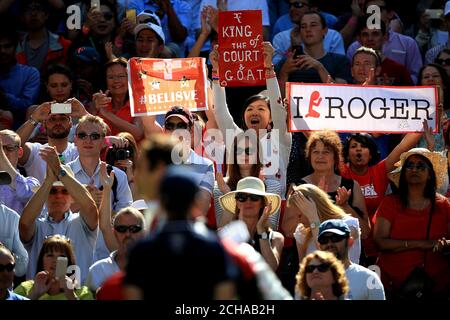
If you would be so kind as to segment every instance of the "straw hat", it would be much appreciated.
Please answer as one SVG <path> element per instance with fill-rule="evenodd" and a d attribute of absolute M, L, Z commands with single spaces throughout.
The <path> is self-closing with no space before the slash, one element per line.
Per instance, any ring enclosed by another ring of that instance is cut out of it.
<path fill-rule="evenodd" d="M 406 152 L 402 153 L 400 157 L 400 161 L 395 164 L 397 168 L 392 171 L 388 174 L 389 179 L 399 188 L 400 173 L 405 162 L 410 156 L 415 155 L 419 155 L 424 157 L 428 159 L 431 163 L 435 172 L 436 176 L 437 189 L 443 186 L 445 180 L 444 180 L 447 175 L 447 160 L 441 153 L 437 152 L 432 152 L 425 148 L 413 148 Z"/>
<path fill-rule="evenodd" d="M 237 193 L 242 193 L 253 194 L 262 196 L 266 198 L 266 202 L 272 204 L 272 209 L 269 213 L 269 215 L 275 214 L 280 207 L 281 203 L 281 199 L 279 195 L 265 192 L 265 186 L 262 180 L 258 178 L 254 177 L 247 177 L 242 179 L 237 183 L 237 187 L 236 191 L 232 191 L 220 197 L 219 201 L 223 209 L 227 211 L 236 214 L 236 201 L 235 197 Z"/>

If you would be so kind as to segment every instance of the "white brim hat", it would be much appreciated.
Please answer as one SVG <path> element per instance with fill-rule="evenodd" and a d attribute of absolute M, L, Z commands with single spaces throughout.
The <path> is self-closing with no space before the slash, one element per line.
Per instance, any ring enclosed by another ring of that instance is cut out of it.
<path fill-rule="evenodd" d="M 247 177 L 242 179 L 238 182 L 236 190 L 228 193 L 224 195 L 219 198 L 219 202 L 223 209 L 236 215 L 236 201 L 235 197 L 237 193 L 244 193 L 257 195 L 265 197 L 267 204 L 270 203 L 272 204 L 272 208 L 268 215 L 276 213 L 279 209 L 281 205 L 281 198 L 279 195 L 265 192 L 265 186 L 262 180 L 258 178 L 254 177 Z"/>
<path fill-rule="evenodd" d="M 402 153 L 400 157 L 400 161 L 395 164 L 397 168 L 392 171 L 388 174 L 389 179 L 399 188 L 399 183 L 401 171 L 403 166 L 405 162 L 410 156 L 415 155 L 419 155 L 424 157 L 428 159 L 431 163 L 435 172 L 436 178 L 437 189 L 441 188 L 445 182 L 445 178 L 447 175 L 447 160 L 441 153 L 437 152 L 432 152 L 425 148 L 413 148 L 406 152 Z"/>

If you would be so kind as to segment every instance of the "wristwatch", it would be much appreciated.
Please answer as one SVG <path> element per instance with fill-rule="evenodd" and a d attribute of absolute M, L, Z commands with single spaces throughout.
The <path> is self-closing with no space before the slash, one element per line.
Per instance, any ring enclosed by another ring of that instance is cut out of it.
<path fill-rule="evenodd" d="M 267 231 L 263 232 L 260 235 L 258 232 L 257 237 L 259 239 L 268 240 L 269 238 L 269 232 L 265 232 Z"/>
<path fill-rule="evenodd" d="M 312 222 L 311 224 L 310 222 L 310 227 L 311 229 L 318 228 L 320 226 L 320 222 Z"/>
<path fill-rule="evenodd" d="M 58 174 L 58 176 L 57 176 L 59 180 L 67 175 L 67 171 L 64 169 L 62 167 Z"/>
<path fill-rule="evenodd" d="M 39 123 L 39 121 L 37 121 L 30 116 L 28 120 L 33 126 L 37 126 Z"/>

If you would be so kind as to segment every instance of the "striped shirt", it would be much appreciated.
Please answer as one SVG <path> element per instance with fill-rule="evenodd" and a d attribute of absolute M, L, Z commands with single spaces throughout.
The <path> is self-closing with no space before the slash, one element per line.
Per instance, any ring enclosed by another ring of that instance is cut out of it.
<path fill-rule="evenodd" d="M 450 49 L 450 38 L 445 44 L 441 44 L 434 47 L 428 50 L 425 55 L 425 63 L 428 64 L 430 63 L 434 63 L 434 61 L 442 50 L 445 49 Z"/>

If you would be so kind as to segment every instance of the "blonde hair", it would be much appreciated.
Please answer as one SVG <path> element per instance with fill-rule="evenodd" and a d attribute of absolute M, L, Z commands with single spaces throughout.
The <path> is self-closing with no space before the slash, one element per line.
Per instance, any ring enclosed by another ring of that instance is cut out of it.
<path fill-rule="evenodd" d="M 342 219 L 349 216 L 343 209 L 333 203 L 328 194 L 322 190 L 318 187 L 312 184 L 302 184 L 293 188 L 294 191 L 299 191 L 306 197 L 311 200 L 315 202 L 317 208 L 317 212 L 320 222 L 323 222 L 330 219 Z M 304 246 L 307 247 L 308 243 L 312 236 L 311 230 L 308 226 Z M 295 205 L 293 201 L 289 196 L 287 203 L 287 206 Z"/>
<path fill-rule="evenodd" d="M 346 276 L 344 267 L 341 261 L 337 259 L 333 253 L 324 251 L 317 250 L 310 254 L 305 257 L 300 264 L 299 271 L 296 276 L 296 289 L 302 298 L 303 299 L 310 299 L 311 293 L 311 288 L 307 285 L 306 274 L 305 269 L 313 259 L 317 259 L 322 263 L 330 264 L 330 269 L 333 275 L 335 281 L 332 285 L 333 293 L 336 297 L 341 297 L 339 296 L 346 295 L 349 291 L 349 285 Z"/>
<path fill-rule="evenodd" d="M 76 132 L 78 132 L 78 130 L 79 126 L 85 123 L 90 123 L 99 125 L 101 128 L 103 135 L 106 136 L 107 132 L 111 130 L 110 129 L 109 127 L 104 121 L 101 117 L 95 116 L 90 114 L 86 114 L 88 115 L 85 115 L 81 118 L 80 119 L 77 126 Z"/>
<path fill-rule="evenodd" d="M 15 132 L 11 130 L 5 129 L 3 130 L 1 130 L 0 133 L 1 136 L 10 136 L 18 146 L 21 146 L 21 139 L 19 135 Z"/>

